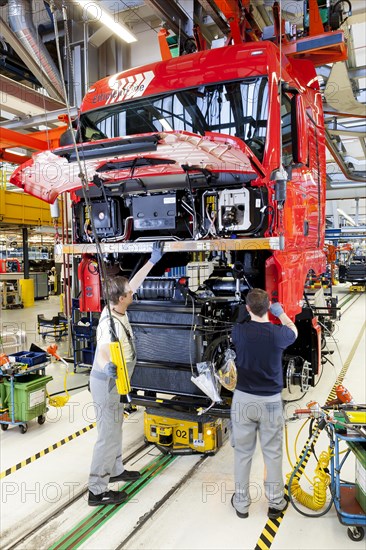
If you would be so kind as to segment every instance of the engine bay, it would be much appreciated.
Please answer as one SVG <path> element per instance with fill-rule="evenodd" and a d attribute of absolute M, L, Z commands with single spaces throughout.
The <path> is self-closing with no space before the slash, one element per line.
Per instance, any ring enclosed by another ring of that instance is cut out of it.
<path fill-rule="evenodd" d="M 76 191 L 73 206 L 73 219 L 75 242 L 80 243 L 93 242 L 92 222 L 99 239 L 103 242 L 149 240 L 153 238 L 174 239 L 190 239 L 221 238 L 237 236 L 262 236 L 267 228 L 267 194 L 264 188 L 249 187 L 240 185 L 212 188 L 208 191 L 206 186 L 192 187 L 196 183 L 190 180 L 190 186 L 164 192 L 158 191 L 123 192 L 119 187 L 114 186 L 90 187 L 90 196 L 91 207 L 87 208 L 81 191 Z"/>

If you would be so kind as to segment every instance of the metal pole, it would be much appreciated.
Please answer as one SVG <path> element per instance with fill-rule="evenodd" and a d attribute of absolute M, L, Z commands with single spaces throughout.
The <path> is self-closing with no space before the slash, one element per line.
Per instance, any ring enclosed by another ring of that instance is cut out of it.
<path fill-rule="evenodd" d="M 360 225 L 359 224 L 359 197 L 356 197 L 355 199 L 356 203 L 355 220 L 356 226 Z"/>
<path fill-rule="evenodd" d="M 89 70 L 88 53 L 89 55 L 88 46 L 88 20 L 84 21 L 84 84 L 83 95 L 85 95 L 89 87 L 89 76 L 88 72 Z"/>
<path fill-rule="evenodd" d="M 23 267 L 24 273 L 24 279 L 29 279 L 29 261 L 28 240 L 28 229 L 29 228 L 26 227 L 22 228 L 23 244 L 23 261 L 24 269 Z"/>

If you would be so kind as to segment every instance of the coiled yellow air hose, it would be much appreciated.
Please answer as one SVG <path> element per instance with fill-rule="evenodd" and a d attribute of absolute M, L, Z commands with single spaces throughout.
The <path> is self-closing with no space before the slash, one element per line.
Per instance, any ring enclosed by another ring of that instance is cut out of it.
<path fill-rule="evenodd" d="M 315 471 L 315 475 L 313 479 L 313 495 L 306 492 L 301 488 L 300 484 L 299 475 L 297 474 L 293 477 L 290 488 L 291 494 L 298 502 L 310 509 L 315 510 L 319 510 L 324 507 L 326 500 L 326 492 L 330 482 L 330 475 L 325 472 L 329 464 L 332 454 L 330 446 L 327 451 L 323 451 L 320 455 Z M 292 474 L 292 473 L 286 475 L 288 484 Z"/>

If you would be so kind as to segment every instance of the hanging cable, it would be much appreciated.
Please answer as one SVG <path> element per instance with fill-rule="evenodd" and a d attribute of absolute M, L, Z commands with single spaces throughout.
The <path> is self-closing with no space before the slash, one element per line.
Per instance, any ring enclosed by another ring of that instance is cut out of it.
<path fill-rule="evenodd" d="M 280 163 L 279 168 L 276 172 L 275 177 L 275 196 L 274 198 L 277 203 L 277 207 L 278 221 L 277 225 L 278 229 L 280 250 L 284 250 L 284 231 L 283 208 L 286 197 L 286 188 L 288 175 L 283 164 L 283 150 L 282 127 L 282 72 L 283 68 L 282 63 L 282 0 L 279 0 L 279 49 L 280 57 L 279 61 L 280 71 L 278 83 L 279 107 L 279 137 L 280 159 Z"/>
<path fill-rule="evenodd" d="M 82 192 L 85 203 L 86 211 L 89 217 L 92 230 L 94 236 L 97 253 L 98 264 L 102 281 L 102 292 L 105 298 L 106 305 L 112 342 L 118 341 L 116 329 L 109 302 L 108 289 L 106 283 L 107 276 L 104 262 L 102 260 L 102 251 L 92 214 L 92 210 L 89 190 L 86 173 L 87 172 L 84 158 L 84 168 L 82 165 L 74 131 L 72 127 L 70 106 L 66 88 L 64 75 L 63 71 L 59 36 L 57 24 L 55 16 L 55 6 L 53 0 L 50 4 L 51 11 L 53 15 L 56 48 L 65 101 L 68 117 L 68 124 L 71 135 L 79 172 L 79 176 L 82 188 Z M 67 26 L 67 11 L 64 1 L 62 7 L 62 15 L 65 27 Z"/>

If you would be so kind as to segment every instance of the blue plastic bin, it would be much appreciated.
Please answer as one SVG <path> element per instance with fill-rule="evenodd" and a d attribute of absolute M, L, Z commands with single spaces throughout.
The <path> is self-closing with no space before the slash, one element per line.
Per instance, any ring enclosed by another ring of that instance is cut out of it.
<path fill-rule="evenodd" d="M 8 356 L 15 359 L 13 361 L 26 364 L 32 366 L 46 362 L 47 358 L 46 353 L 38 352 L 20 351 L 22 352 L 17 352 Z"/>

